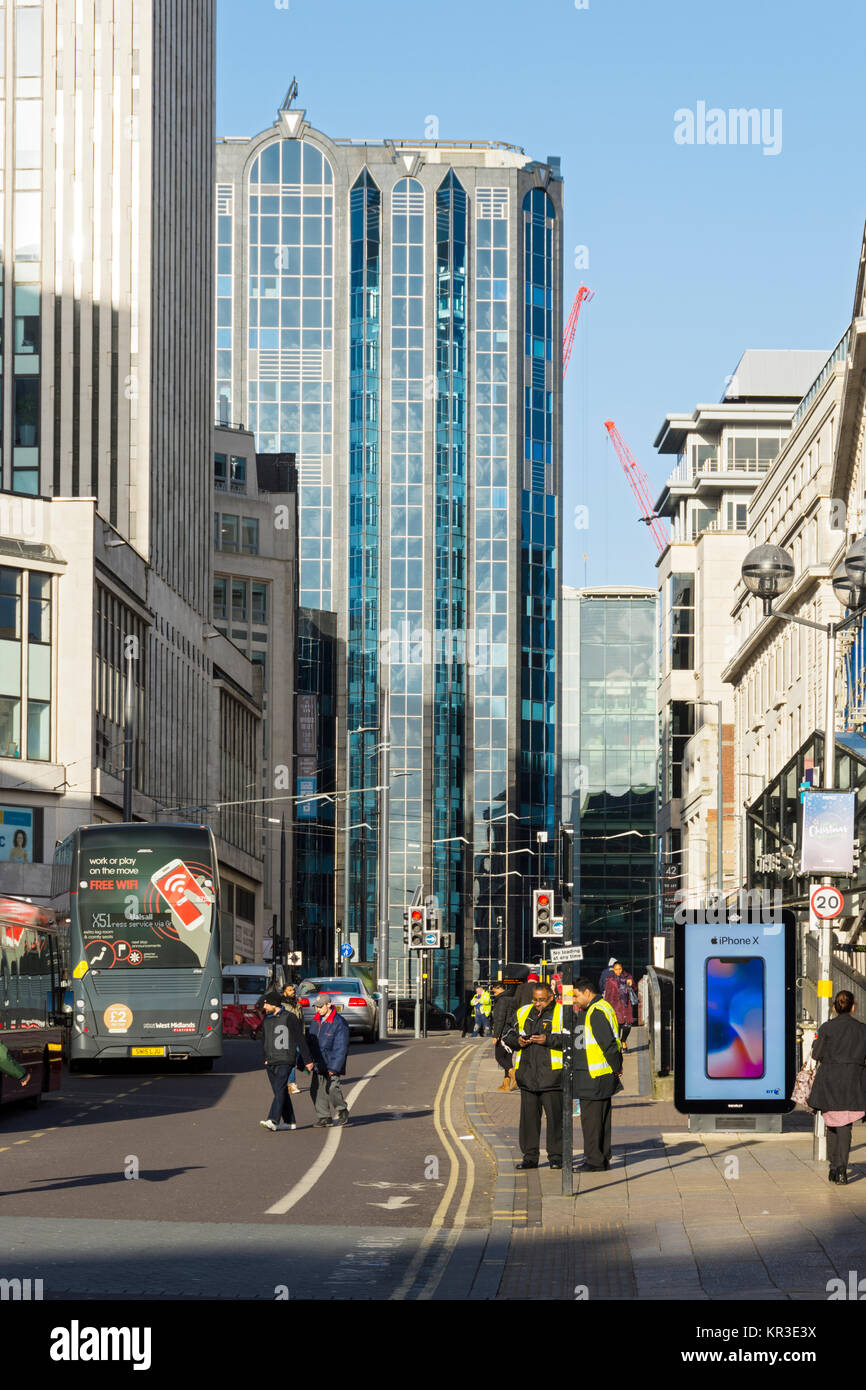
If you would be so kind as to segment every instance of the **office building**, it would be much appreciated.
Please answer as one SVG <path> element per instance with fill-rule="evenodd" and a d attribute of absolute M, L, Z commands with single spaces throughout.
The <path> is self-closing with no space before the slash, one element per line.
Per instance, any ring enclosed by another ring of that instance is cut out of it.
<path fill-rule="evenodd" d="M 562 821 L 573 829 L 572 934 L 584 948 L 583 968 L 596 974 L 613 954 L 629 969 L 638 973 L 651 959 L 651 940 L 656 902 L 655 876 L 656 724 L 656 591 L 630 586 L 575 589 L 563 587 L 563 729 Z"/>
<path fill-rule="evenodd" d="M 736 834 L 733 769 L 734 705 L 732 692 L 721 673 L 732 654 L 735 638 L 731 614 L 742 561 L 749 548 L 748 511 L 789 434 L 803 393 L 827 356 L 819 351 L 745 351 L 718 404 L 698 405 L 691 414 L 667 415 L 654 443 L 660 453 L 677 455 L 677 463 L 656 504 L 656 512 L 671 519 L 670 542 L 658 561 L 658 708 L 660 751 L 658 829 L 658 868 L 661 884 L 659 932 L 671 937 L 676 892 L 692 905 L 704 901 L 708 893 L 737 887 Z M 722 865 L 718 863 L 718 816 L 722 814 Z M 720 716 L 722 728 L 721 778 L 718 750 Z"/>
<path fill-rule="evenodd" d="M 294 452 L 299 466 L 301 604 L 336 613 L 347 673 L 338 686 L 339 782 L 351 789 L 349 844 L 338 844 L 338 926 L 363 961 L 373 960 L 378 898 L 378 751 L 382 689 L 390 688 L 392 781 L 388 898 L 392 961 L 402 952 L 402 911 L 418 887 L 436 899 L 456 948 L 435 956 L 434 997 L 451 1005 L 496 956 L 495 916 L 504 916 L 510 955 L 531 951 L 529 906 L 516 879 L 490 866 L 495 852 L 529 849 L 543 877 L 552 873 L 557 799 L 558 636 L 561 472 L 562 188 L 558 160 L 534 161 L 516 146 L 472 141 L 337 141 L 311 126 L 292 85 L 272 127 L 251 138 L 226 138 L 217 143 L 217 260 L 216 399 L 218 419 L 244 422 L 262 452 Z"/>
<path fill-rule="evenodd" d="M 261 712 L 254 668 L 224 638 L 210 631 L 213 365 L 203 347 L 213 335 L 213 156 L 215 7 L 212 0 L 143 0 L 133 6 L 117 0 L 23 0 L 0 7 L 7 99 L 1 142 L 5 318 L 2 335 L 1 534 L 2 651 L 0 658 L 0 793 L 4 805 L 41 823 L 41 853 L 30 862 L 2 863 L 0 879 L 5 890 L 46 897 L 53 845 L 79 823 L 121 818 L 125 681 L 136 713 L 132 813 L 135 818 L 209 818 L 214 826 L 224 880 L 260 897 L 261 866 L 243 807 L 225 814 L 214 809 L 257 770 Z"/>

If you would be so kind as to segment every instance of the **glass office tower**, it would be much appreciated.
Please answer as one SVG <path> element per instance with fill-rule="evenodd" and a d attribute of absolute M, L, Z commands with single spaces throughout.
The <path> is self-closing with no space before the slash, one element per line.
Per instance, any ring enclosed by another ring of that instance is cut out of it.
<path fill-rule="evenodd" d="M 656 676 L 656 591 L 632 587 L 579 589 L 563 589 L 563 744 L 562 819 L 573 824 L 580 879 L 574 902 L 574 940 L 584 944 L 584 967 L 592 976 L 615 954 L 629 970 L 640 971 L 650 961 L 655 902 Z"/>
<path fill-rule="evenodd" d="M 388 896 L 393 980 L 402 950 L 402 913 L 418 888 L 437 903 L 452 944 L 433 960 L 433 997 L 453 1006 L 471 978 L 495 971 L 500 948 L 521 959 L 531 951 L 528 881 L 518 867 L 552 875 L 556 816 L 561 453 L 562 187 L 557 160 L 533 162 L 518 147 L 485 142 L 391 141 L 374 144 L 330 140 L 287 101 L 272 128 L 250 139 L 222 139 L 217 146 L 217 416 L 249 424 L 261 449 L 296 452 L 300 473 L 301 603 L 335 611 L 347 661 L 338 689 L 339 786 L 350 789 L 349 817 L 338 804 L 337 922 L 364 962 L 374 958 L 378 891 L 380 713 L 383 688 L 390 688 L 392 766 Z"/>

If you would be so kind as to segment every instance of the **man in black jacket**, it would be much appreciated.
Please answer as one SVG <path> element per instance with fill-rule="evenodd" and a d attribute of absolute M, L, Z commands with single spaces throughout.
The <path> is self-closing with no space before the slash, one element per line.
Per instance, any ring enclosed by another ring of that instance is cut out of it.
<path fill-rule="evenodd" d="M 505 1074 L 503 1081 L 498 1090 L 507 1092 L 515 1089 L 516 1085 L 512 1051 L 502 1041 L 503 1035 L 508 1027 L 514 1006 L 513 996 L 508 993 L 503 980 L 493 980 L 490 987 L 493 1000 L 491 1016 L 492 1032 L 495 1045 L 495 1057 Z"/>
<path fill-rule="evenodd" d="M 621 1088 L 622 1057 L 616 1015 L 611 1005 L 598 994 L 589 979 L 581 976 L 574 985 L 575 1029 L 574 1043 L 573 1094 L 580 1102 L 580 1114 L 584 1145 L 584 1162 L 579 1166 L 584 1171 L 597 1172 L 608 1170 L 611 1164 L 611 1098 Z"/>
<path fill-rule="evenodd" d="M 562 1169 L 562 1072 L 565 1037 L 561 1030 L 562 1007 L 556 1002 L 548 984 L 535 984 L 532 1004 L 518 1007 L 502 1039 L 513 1050 L 517 1083 L 521 1093 L 519 1141 L 524 1158 L 517 1168 L 530 1169 L 538 1168 L 542 1108 L 546 1116 L 548 1157 L 551 1169 Z"/>
<path fill-rule="evenodd" d="M 288 1088 L 290 1075 L 295 1063 L 298 1050 L 308 1073 L 313 1070 L 313 1060 L 305 1037 L 303 1024 L 294 1013 L 284 1008 L 282 998 L 278 991 L 272 990 L 263 997 L 263 1008 L 266 1015 L 262 1032 L 265 1067 L 274 1095 L 268 1118 L 259 1122 L 261 1126 L 271 1131 L 296 1130 L 295 1116 Z"/>

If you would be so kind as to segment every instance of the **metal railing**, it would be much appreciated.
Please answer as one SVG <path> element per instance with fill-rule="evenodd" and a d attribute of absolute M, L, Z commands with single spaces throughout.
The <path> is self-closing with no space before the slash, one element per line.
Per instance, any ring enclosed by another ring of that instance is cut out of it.
<path fill-rule="evenodd" d="M 834 951 L 832 958 L 832 976 L 834 995 L 841 990 L 848 990 L 854 995 L 856 1016 L 866 1020 L 866 977 Z M 814 1018 L 818 1016 L 816 981 L 820 978 L 819 961 L 819 943 L 817 935 L 810 932 L 805 939 L 805 952 L 802 1003 L 804 1011 Z"/>
<path fill-rule="evenodd" d="M 836 346 L 816 378 L 802 399 L 792 419 L 792 431 L 807 412 L 811 404 L 837 363 L 847 357 L 850 344 L 850 325 Z"/>

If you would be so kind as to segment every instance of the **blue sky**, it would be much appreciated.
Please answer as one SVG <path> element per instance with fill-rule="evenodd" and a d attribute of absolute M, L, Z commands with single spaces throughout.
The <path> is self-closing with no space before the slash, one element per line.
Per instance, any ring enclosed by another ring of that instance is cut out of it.
<path fill-rule="evenodd" d="M 849 322 L 863 226 L 861 71 L 866 12 L 849 0 L 714 0 L 590 0 L 583 10 L 572 0 L 441 0 L 421 6 L 386 0 L 242 0 L 218 0 L 218 134 L 250 136 L 270 124 L 293 74 L 310 121 L 334 138 L 422 137 L 428 115 L 436 115 L 441 138 L 501 139 L 522 145 L 533 158 L 561 155 L 566 197 L 566 248 L 588 247 L 589 268 L 575 270 L 570 249 L 564 274 L 568 304 L 582 279 L 597 293 L 583 310 L 566 386 L 564 582 L 655 584 L 655 551 L 602 425 L 611 416 L 649 475 L 655 497 L 672 462 L 655 454 L 651 444 L 666 413 L 718 399 L 744 348 L 832 348 Z M 767 156 L 760 146 L 676 144 L 674 112 L 698 104 L 781 110 L 781 151 Z M 571 521 L 577 504 L 588 508 L 588 528 L 575 531 Z"/>

